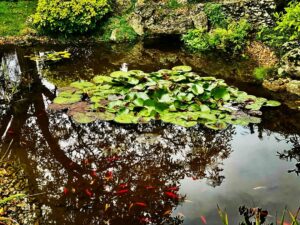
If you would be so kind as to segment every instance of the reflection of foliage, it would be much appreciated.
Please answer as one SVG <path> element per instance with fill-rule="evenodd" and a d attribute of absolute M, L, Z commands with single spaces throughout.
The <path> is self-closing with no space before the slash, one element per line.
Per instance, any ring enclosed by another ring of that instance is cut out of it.
<path fill-rule="evenodd" d="M 239 213 L 244 216 L 245 222 L 240 223 L 240 225 L 253 225 L 264 224 L 268 215 L 268 211 L 264 210 L 263 210 L 260 208 L 248 208 L 244 206 L 240 206 L 242 207 L 239 207 Z M 268 225 L 273 225 L 271 224 L 270 224 Z"/>
<path fill-rule="evenodd" d="M 292 160 L 296 160 L 297 163 L 295 165 L 296 168 L 292 170 L 289 170 L 289 172 L 295 172 L 298 176 L 300 172 L 300 138 L 298 135 L 294 135 L 288 138 L 287 143 L 290 143 L 294 146 L 289 150 L 285 150 L 282 152 L 278 152 L 279 158 L 282 159 L 292 161 Z"/>
<path fill-rule="evenodd" d="M 54 51 L 51 51 L 47 52 L 39 53 L 39 55 L 33 55 L 27 56 L 25 57 L 29 57 L 31 60 L 36 61 L 44 62 L 47 61 L 58 61 L 62 59 L 66 59 L 70 58 L 71 54 L 67 51 L 62 51 L 58 52 Z"/>
<path fill-rule="evenodd" d="M 12 99 L 12 97 L 17 91 L 17 82 L 11 79 L 10 76 L 9 68 L 8 68 L 6 63 L 5 60 L 3 60 L 0 65 L 0 103 L 1 105 L 1 101 L 8 102 Z"/>

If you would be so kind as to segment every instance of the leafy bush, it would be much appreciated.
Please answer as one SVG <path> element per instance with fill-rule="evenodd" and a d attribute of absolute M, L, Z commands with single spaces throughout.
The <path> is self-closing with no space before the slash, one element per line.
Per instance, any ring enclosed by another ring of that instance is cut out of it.
<path fill-rule="evenodd" d="M 44 32 L 52 32 L 56 33 L 61 32 L 66 34 L 77 33 L 85 33 L 95 28 L 98 22 L 110 11 L 110 7 L 107 0 L 71 0 L 67 1 L 57 0 L 39 0 L 37 10 L 37 12 L 34 16 L 34 23 L 37 28 Z"/>
<path fill-rule="evenodd" d="M 182 38 L 185 44 L 190 50 L 195 51 L 206 51 L 211 49 L 211 46 L 209 42 L 210 37 L 208 33 L 207 33 L 205 29 L 201 28 L 202 29 L 196 29 L 190 30 L 187 34 L 183 35 L 183 37 Z"/>
<path fill-rule="evenodd" d="M 257 37 L 260 40 L 273 47 L 281 47 L 281 46 L 284 42 L 291 41 L 300 40 L 300 3 L 295 1 L 289 3 L 289 7 L 285 8 L 285 13 L 275 13 L 276 21 L 276 26 L 272 28 L 266 27 L 262 27 L 260 31 L 258 32 Z"/>
<path fill-rule="evenodd" d="M 299 21 L 300 15 L 300 2 L 293 2 L 289 3 L 289 7 L 285 8 L 286 13 L 275 13 L 275 15 L 277 19 L 277 25 L 274 30 L 278 31 L 282 34 L 284 34 L 289 36 L 289 40 L 295 40 L 300 38 L 300 19 Z"/>
<path fill-rule="evenodd" d="M 203 29 L 197 29 L 189 31 L 187 34 L 183 35 L 183 40 L 188 48 L 193 51 L 197 52 L 198 51 L 204 51 L 216 49 L 226 52 L 236 54 L 242 51 L 246 44 L 247 39 L 250 28 L 250 24 L 244 18 L 238 22 L 233 21 L 228 25 L 227 29 L 223 28 L 217 28 L 212 30 L 208 33 Z"/>
<path fill-rule="evenodd" d="M 103 39 L 106 41 L 123 42 L 132 42 L 136 40 L 137 38 L 137 34 L 134 30 L 127 22 L 125 18 L 121 17 L 111 17 L 107 22 L 102 28 L 104 31 L 103 35 Z M 111 34 L 114 32 L 114 35 Z"/>
<path fill-rule="evenodd" d="M 221 4 L 211 3 L 207 3 L 204 7 L 204 12 L 205 12 L 212 27 L 219 27 L 226 28 L 228 24 L 228 22 L 226 18 L 226 16 L 222 8 L 222 6 Z"/>

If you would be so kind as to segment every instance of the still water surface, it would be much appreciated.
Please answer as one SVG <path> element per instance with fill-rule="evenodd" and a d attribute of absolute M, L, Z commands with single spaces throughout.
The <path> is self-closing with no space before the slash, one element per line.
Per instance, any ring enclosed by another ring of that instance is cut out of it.
<path fill-rule="evenodd" d="M 141 69 L 147 72 L 182 64 L 190 65 L 200 74 L 220 77 L 244 90 L 256 95 L 270 98 L 272 94 L 252 82 L 251 74 L 256 62 L 250 60 L 244 61 L 229 61 L 222 57 L 189 55 L 176 46 L 160 48 L 149 43 L 144 45 L 138 43 L 135 47 L 79 46 L 41 46 L 29 48 L 7 46 L 0 49 L 1 70 L 5 72 L 17 87 L 19 91 L 13 95 L 5 96 L 6 101 L 0 100 L 0 150 L 6 149 L 12 144 L 11 156 L 23 163 L 26 173 L 30 176 L 31 194 L 47 193 L 39 196 L 39 205 L 43 206 L 43 224 L 109 224 L 151 224 L 183 224 L 190 225 L 203 224 L 203 216 L 209 225 L 221 225 L 216 208 L 218 204 L 228 212 L 230 224 L 237 224 L 241 219 L 238 212 L 239 206 L 260 207 L 268 210 L 271 216 L 275 216 L 276 212 L 281 213 L 285 206 L 295 211 L 300 205 L 300 179 L 298 175 L 300 167 L 300 113 L 283 106 L 277 109 L 264 110 L 261 124 L 246 127 L 238 126 L 231 126 L 221 131 L 212 131 L 199 126 L 187 129 L 173 125 L 157 122 L 146 125 L 122 125 L 110 122 L 97 122 L 85 125 L 76 124 L 64 113 L 55 113 L 46 109 L 56 95 L 56 89 L 78 79 L 90 79 L 97 74 L 104 74 L 119 69 L 120 65 L 125 62 L 129 64 L 130 69 Z M 47 64 L 34 62 L 25 56 L 55 49 L 60 50 L 68 49 L 72 54 L 72 59 Z M 0 99 L 6 94 L 2 86 Z"/>

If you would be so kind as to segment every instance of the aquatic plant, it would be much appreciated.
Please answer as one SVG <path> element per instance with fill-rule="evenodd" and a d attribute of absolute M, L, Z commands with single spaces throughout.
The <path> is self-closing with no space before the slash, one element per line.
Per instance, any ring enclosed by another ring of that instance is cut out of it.
<path fill-rule="evenodd" d="M 54 51 L 50 51 L 42 53 L 43 54 L 35 55 L 26 56 L 24 57 L 29 57 L 31 60 L 36 61 L 58 61 L 62 59 L 65 59 L 70 58 L 71 54 L 66 50 L 64 51 L 60 51 L 58 52 Z"/>
<path fill-rule="evenodd" d="M 297 212 L 294 214 L 290 211 L 287 210 L 287 208 L 284 209 L 280 219 L 277 220 L 277 215 L 275 218 L 275 223 L 271 222 L 272 223 L 267 223 L 267 218 L 269 214 L 269 212 L 260 208 L 249 208 L 245 206 L 241 206 L 240 208 L 239 206 L 239 213 L 244 217 L 244 221 L 239 223 L 239 225 L 271 225 L 278 224 L 283 225 L 287 224 L 294 225 L 299 225 L 299 223 L 298 216 L 300 212 L 300 208 L 298 208 Z M 223 225 L 229 225 L 228 215 L 227 214 L 225 210 L 222 210 L 217 204 L 217 209 L 221 220 Z M 291 220 L 291 223 L 287 223 L 286 220 L 286 215 L 287 211 Z"/>
<path fill-rule="evenodd" d="M 139 123 L 147 123 L 153 120 L 160 120 L 164 122 L 179 125 L 185 127 L 191 127 L 200 123 L 211 129 L 224 129 L 230 124 L 248 125 L 250 123 L 260 123 L 260 118 L 255 116 L 261 114 L 260 109 L 263 106 L 280 106 L 279 102 L 253 96 L 228 85 L 222 79 L 218 79 L 214 77 L 202 77 L 195 73 L 191 72 L 192 68 L 188 66 L 178 66 L 169 70 L 165 69 L 154 72 L 148 73 L 138 70 L 132 70 L 127 72 L 121 71 L 112 72 L 109 76 L 100 75 L 93 78 L 92 82 L 84 81 L 73 82 L 69 87 L 63 88 L 50 107 L 52 109 L 68 109 L 68 113 L 76 121 L 80 123 L 88 123 L 99 119 L 108 121 L 113 120 L 118 123 L 130 124 Z"/>

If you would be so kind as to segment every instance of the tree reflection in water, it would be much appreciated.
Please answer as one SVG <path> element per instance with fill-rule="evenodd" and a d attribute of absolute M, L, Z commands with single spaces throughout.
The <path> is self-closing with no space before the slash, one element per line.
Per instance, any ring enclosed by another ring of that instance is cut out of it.
<path fill-rule="evenodd" d="M 29 69 L 34 66 L 34 62 L 24 61 L 24 52 L 15 53 L 14 60 L 19 63 L 24 80 L 31 82 L 19 82 L 18 87 L 19 92 L 13 95 L 9 104 L 1 104 L 0 135 L 2 139 L 0 149 L 6 149 L 11 142 L 14 156 L 18 156 L 22 163 L 27 165 L 26 170 L 31 176 L 31 183 L 35 185 L 31 192 L 43 192 L 48 193 L 41 197 L 41 202 L 51 209 L 43 218 L 49 223 L 56 222 L 63 224 L 103 224 L 103 221 L 108 221 L 112 224 L 141 224 L 145 223 L 162 224 L 181 224 L 183 219 L 170 213 L 185 200 L 184 194 L 179 192 L 180 182 L 183 178 L 202 179 L 206 178 L 208 183 L 213 186 L 220 185 L 224 177 L 220 175 L 222 160 L 228 157 L 231 151 L 230 140 L 234 132 L 233 128 L 218 132 L 206 130 L 199 126 L 189 129 L 156 122 L 146 125 L 128 125 L 124 126 L 113 123 L 103 122 L 98 122 L 86 125 L 75 124 L 65 113 L 54 113 L 47 111 L 47 105 L 55 96 L 55 90 L 47 87 L 43 83 L 37 72 Z"/>
<path fill-rule="evenodd" d="M 279 158 L 284 160 L 291 161 L 296 161 L 295 168 L 288 171 L 290 173 L 295 172 L 299 177 L 300 171 L 300 136 L 296 135 L 293 135 L 286 140 L 287 143 L 292 145 L 292 148 L 288 150 L 284 150 L 283 152 L 278 152 L 278 154 Z"/>

